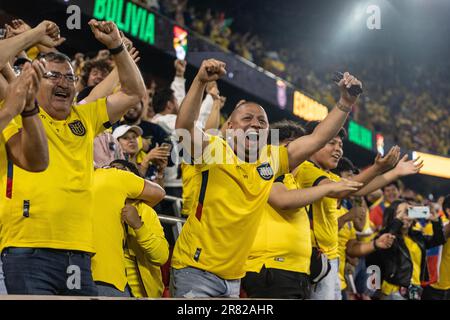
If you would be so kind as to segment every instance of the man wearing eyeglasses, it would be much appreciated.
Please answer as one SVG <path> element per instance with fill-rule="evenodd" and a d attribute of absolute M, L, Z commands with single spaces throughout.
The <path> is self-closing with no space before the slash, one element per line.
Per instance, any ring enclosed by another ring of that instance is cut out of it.
<path fill-rule="evenodd" d="M 1 214 L 0 245 L 4 267 L 6 286 L 9 294 L 74 295 L 97 295 L 97 289 L 91 275 L 91 257 L 94 252 L 92 233 L 92 215 L 93 141 L 95 136 L 120 119 L 129 108 L 139 102 L 145 94 L 145 86 L 138 68 L 123 44 L 118 29 L 114 23 L 91 20 L 89 24 L 95 37 L 110 50 L 118 70 L 121 86 L 121 90 L 111 95 L 83 105 L 74 105 L 76 77 L 68 57 L 60 53 L 50 53 L 43 57 L 46 67 L 37 96 L 38 110 L 48 138 L 50 163 L 48 169 L 41 173 L 30 173 L 14 166 L 12 200 L 7 209 Z"/>

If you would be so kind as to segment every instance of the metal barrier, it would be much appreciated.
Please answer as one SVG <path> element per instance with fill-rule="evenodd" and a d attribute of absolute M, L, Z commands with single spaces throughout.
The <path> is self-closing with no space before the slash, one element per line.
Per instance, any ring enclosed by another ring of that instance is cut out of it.
<path fill-rule="evenodd" d="M 164 199 L 166 201 L 172 202 L 173 209 L 174 213 L 175 216 L 171 216 L 163 214 L 158 214 L 158 215 L 160 219 L 161 223 L 164 223 L 172 225 L 172 231 L 174 238 L 175 242 L 181 232 L 182 226 L 186 221 L 186 219 L 182 217 L 181 213 L 182 207 L 182 199 L 174 196 L 166 195 Z"/>

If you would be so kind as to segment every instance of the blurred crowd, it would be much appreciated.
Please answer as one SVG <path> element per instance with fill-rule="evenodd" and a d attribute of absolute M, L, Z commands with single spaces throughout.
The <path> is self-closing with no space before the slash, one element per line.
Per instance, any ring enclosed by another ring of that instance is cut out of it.
<path fill-rule="evenodd" d="M 233 31 L 233 17 L 227 17 L 224 12 L 212 9 L 200 11 L 189 5 L 187 1 L 171 0 L 173 1 L 161 1 L 159 8 L 162 12 L 175 20 L 178 24 L 186 26 L 206 37 L 227 51 L 233 52 L 298 86 L 303 91 L 325 105 L 334 106 L 332 74 L 329 70 L 336 71 L 335 66 L 351 66 L 352 71 L 365 80 L 365 95 L 354 115 L 354 119 L 376 133 L 380 133 L 395 143 L 408 149 L 443 155 L 450 155 L 450 113 L 448 92 L 450 88 L 446 77 L 450 69 L 450 65 L 445 61 L 425 66 L 394 59 L 392 55 L 388 53 L 381 55 L 365 55 L 364 62 L 353 53 L 347 52 L 343 55 L 316 59 L 314 53 L 306 45 L 293 48 L 270 48 L 270 40 L 248 32 L 243 34 Z"/>

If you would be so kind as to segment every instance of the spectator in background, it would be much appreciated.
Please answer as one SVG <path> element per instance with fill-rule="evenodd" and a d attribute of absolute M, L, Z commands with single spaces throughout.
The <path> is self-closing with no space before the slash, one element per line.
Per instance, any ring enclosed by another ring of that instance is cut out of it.
<path fill-rule="evenodd" d="M 166 166 L 170 154 L 168 148 L 163 146 L 159 147 L 158 145 L 147 153 L 140 155 L 141 148 L 139 146 L 138 138 L 142 136 L 143 130 L 138 126 L 121 125 L 114 130 L 112 135 L 119 143 L 124 154 L 125 159 L 135 165 L 139 170 L 141 176 L 147 177 L 151 180 L 163 186 L 163 173 Z M 154 166 L 150 168 L 153 164 Z"/>
<path fill-rule="evenodd" d="M 370 219 L 375 226 L 376 230 L 380 230 L 383 222 L 383 216 L 385 209 L 389 207 L 392 202 L 399 200 L 400 196 L 400 192 L 401 190 L 399 181 L 394 181 L 383 187 L 382 186 L 383 196 L 383 200 L 376 206 L 371 209 L 370 214 Z"/>
<path fill-rule="evenodd" d="M 394 236 L 390 234 L 385 234 L 379 238 L 371 241 L 358 241 L 357 232 L 361 232 L 366 226 L 366 219 L 368 219 L 368 210 L 363 198 L 355 196 L 347 199 L 343 199 L 341 202 L 338 215 L 338 226 L 339 230 L 338 235 L 339 271 L 339 276 L 341 284 L 342 296 L 343 300 L 349 299 L 353 296 L 347 294 L 347 292 L 357 295 L 357 291 L 353 291 L 353 289 L 357 290 L 356 286 L 357 270 L 359 268 L 363 274 L 363 285 L 367 286 L 367 271 L 364 259 L 365 256 L 376 250 L 389 248 L 393 242 Z M 348 158 L 343 157 L 339 162 L 337 168 L 331 171 L 342 178 L 350 179 L 359 172 Z M 349 277 L 350 273 L 346 273 L 347 268 L 346 263 L 349 263 L 347 256 L 351 258 L 360 258 L 358 263 L 363 265 L 357 266 L 352 275 L 355 277 Z M 366 300 L 371 299 L 362 293 L 361 297 Z M 348 287 L 347 280 L 353 283 Z"/>
<path fill-rule="evenodd" d="M 173 196 L 181 198 L 182 194 L 181 168 L 180 166 L 181 162 L 179 158 L 179 150 L 177 149 L 178 139 L 175 134 L 175 125 L 180 104 L 183 100 L 185 96 L 185 82 L 184 75 L 186 67 L 186 61 L 177 60 L 174 62 L 175 70 L 175 77 L 170 88 L 165 88 L 156 92 L 153 98 L 153 108 L 156 114 L 151 121 L 159 125 L 170 135 L 172 143 L 174 147 L 172 151 L 172 161 L 166 169 L 164 174 L 165 176 L 164 183 L 167 194 Z M 211 94 L 209 94 L 210 90 L 214 90 L 214 85 L 217 90 L 217 84 L 213 83 L 208 86 L 209 90 L 202 104 L 198 121 L 198 125 L 203 128 L 212 109 L 213 101 Z M 171 208 L 165 208 L 166 211 Z"/>
<path fill-rule="evenodd" d="M 79 83 L 77 85 L 77 91 L 81 92 L 84 90 L 91 91 L 93 87 L 97 85 L 105 79 L 112 70 L 113 68 L 110 63 L 110 62 L 104 59 L 93 59 L 95 60 L 90 60 L 84 63 L 84 65 L 81 71 L 81 75 Z M 78 99 L 79 102 L 82 99 Z"/>
<path fill-rule="evenodd" d="M 92 239 L 92 214 L 91 209 L 92 195 L 91 191 L 93 171 L 93 141 L 95 136 L 120 119 L 127 109 L 138 102 L 145 93 L 145 88 L 140 72 L 128 52 L 124 48 L 118 29 L 114 23 L 91 20 L 89 24 L 94 35 L 100 42 L 113 52 L 113 58 L 118 70 L 122 90 L 93 102 L 78 106 L 74 106 L 76 76 L 74 75 L 70 59 L 61 53 L 49 53 L 45 55 L 46 63 L 44 77 L 37 95 L 41 116 L 48 139 L 51 158 L 47 170 L 41 173 L 29 173 L 17 167 L 14 168 L 15 189 L 13 196 L 2 213 L 1 222 L 1 234 L 6 284 L 9 294 L 34 294 L 97 295 L 97 290 L 91 276 L 91 255 L 94 251 Z M 68 267 L 74 264 L 78 265 L 81 272 L 80 287 L 71 288 L 67 287 Z M 11 47 L 0 52 L 17 54 L 19 47 Z M 43 34 L 47 28 L 48 22 L 44 22 Z"/>
<path fill-rule="evenodd" d="M 449 242 L 450 234 L 450 224 L 448 220 L 450 216 L 450 195 L 447 195 L 444 199 L 442 206 L 443 211 L 447 222 L 444 229 L 444 233 L 446 241 L 442 249 L 440 261 L 438 281 L 426 287 L 425 288 L 422 297 L 423 300 L 450 300 L 450 240 Z"/>
<path fill-rule="evenodd" d="M 143 115 L 143 103 L 142 101 L 137 104 L 128 110 L 120 124 L 122 125 L 135 126 L 139 126 L 142 130 L 142 144 L 141 148 L 144 152 L 148 152 L 149 150 L 162 145 L 163 143 L 167 143 L 171 144 L 170 136 L 162 127 L 157 124 L 142 119 Z"/>
<path fill-rule="evenodd" d="M 381 291 L 383 295 L 382 299 L 389 300 L 420 300 L 421 294 L 421 281 L 427 281 L 428 277 L 428 270 L 426 260 L 426 249 L 441 245 L 445 243 L 445 237 L 441 220 L 436 210 L 431 206 L 431 215 L 430 219 L 433 226 L 433 236 L 426 236 L 420 231 L 414 229 L 415 221 L 408 217 L 408 203 L 401 200 L 396 200 L 385 210 L 383 220 L 383 228 L 379 234 L 382 235 L 388 232 L 396 236 L 391 249 L 374 252 L 368 259 L 368 263 L 380 266 L 381 272 L 382 284 Z"/>

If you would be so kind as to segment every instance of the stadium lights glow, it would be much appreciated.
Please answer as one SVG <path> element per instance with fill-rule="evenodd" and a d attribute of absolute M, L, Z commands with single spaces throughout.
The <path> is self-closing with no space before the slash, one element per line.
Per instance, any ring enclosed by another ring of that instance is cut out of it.
<path fill-rule="evenodd" d="M 419 156 L 424 161 L 424 165 L 420 172 L 422 174 L 430 175 L 438 177 L 450 179 L 450 158 L 439 156 L 433 155 L 426 153 L 415 151 L 412 153 L 413 159 L 417 159 Z"/>

